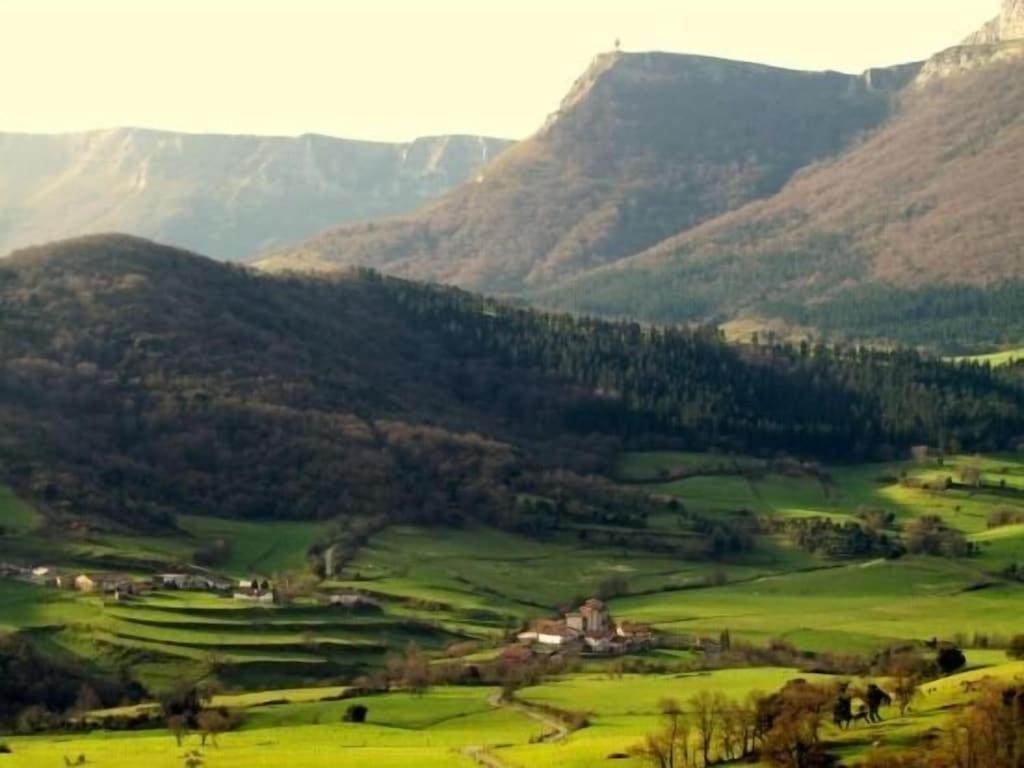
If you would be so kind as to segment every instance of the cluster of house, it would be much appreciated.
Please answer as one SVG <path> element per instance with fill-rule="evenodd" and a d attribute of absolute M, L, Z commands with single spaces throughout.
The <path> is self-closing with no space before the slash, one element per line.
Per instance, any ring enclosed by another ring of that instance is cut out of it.
<path fill-rule="evenodd" d="M 518 634 L 516 639 L 524 646 L 538 645 L 565 650 L 575 650 L 604 655 L 617 655 L 650 648 L 653 641 L 653 632 L 648 626 L 632 622 L 615 622 L 604 602 L 591 598 L 576 610 L 566 614 L 560 620 L 544 619 L 533 622 L 528 629 Z"/>
<path fill-rule="evenodd" d="M 67 572 L 48 566 L 29 567 L 0 562 L 0 578 L 9 578 L 44 586 L 112 596 L 116 600 L 154 590 L 174 590 L 212 593 L 231 597 L 236 600 L 264 605 L 278 604 L 278 595 L 272 583 L 264 578 L 243 579 L 237 582 L 206 573 L 163 573 L 154 575 L 148 581 L 132 575 L 104 572 Z M 325 604 L 353 610 L 373 609 L 381 607 L 375 600 L 358 593 L 322 594 L 318 598 Z"/>
<path fill-rule="evenodd" d="M 146 585 L 133 576 L 116 573 L 87 573 L 62 571 L 50 566 L 26 567 L 2 562 L 0 566 L 0 577 L 9 578 L 42 586 L 111 595 L 118 599 L 124 596 L 139 593 Z"/>
<path fill-rule="evenodd" d="M 191 573 L 165 573 L 155 575 L 148 581 L 132 575 L 108 572 L 70 572 L 47 566 L 28 567 L 7 563 L 0 563 L 0 578 L 9 578 L 48 587 L 76 590 L 82 592 L 111 595 L 116 599 L 130 595 L 137 595 L 147 591 L 164 589 L 169 590 L 198 591 L 226 594 L 234 594 L 234 598 L 266 602 L 273 602 L 273 591 L 268 581 L 246 580 L 236 587 L 235 582 L 211 575 Z"/>
<path fill-rule="evenodd" d="M 252 602 L 260 604 L 271 604 L 275 603 L 277 599 L 275 591 L 269 581 L 265 579 L 253 579 L 249 580 L 241 580 L 233 590 L 233 595 L 234 599 L 247 602 Z"/>
<path fill-rule="evenodd" d="M 234 587 L 234 583 L 229 580 L 210 575 L 190 573 L 165 573 L 154 576 L 151 581 L 153 587 L 157 588 L 190 591 L 228 592 Z"/>

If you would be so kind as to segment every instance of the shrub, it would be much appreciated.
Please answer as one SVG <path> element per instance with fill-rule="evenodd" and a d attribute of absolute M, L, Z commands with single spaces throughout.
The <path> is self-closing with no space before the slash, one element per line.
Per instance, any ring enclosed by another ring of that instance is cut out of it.
<path fill-rule="evenodd" d="M 988 516 L 987 523 L 988 529 L 1017 524 L 1024 522 L 1024 509 L 1006 506 L 1001 506 L 991 511 Z"/>
<path fill-rule="evenodd" d="M 343 722 L 356 723 L 361 724 L 366 722 L 368 714 L 368 707 L 359 704 L 349 706 L 346 710 L 343 717 Z"/>
<path fill-rule="evenodd" d="M 12 751 L 8 744 L 4 743 L 0 743 L 0 754 L 11 754 Z"/>
<path fill-rule="evenodd" d="M 966 659 L 962 651 L 958 648 L 954 646 L 948 646 L 940 649 L 937 656 L 936 661 L 943 673 L 947 675 L 954 673 L 966 665 Z"/>
<path fill-rule="evenodd" d="M 1020 659 L 1024 658 L 1024 634 L 1019 634 L 1011 638 L 1006 652 L 1008 657 L 1016 659 Z"/>

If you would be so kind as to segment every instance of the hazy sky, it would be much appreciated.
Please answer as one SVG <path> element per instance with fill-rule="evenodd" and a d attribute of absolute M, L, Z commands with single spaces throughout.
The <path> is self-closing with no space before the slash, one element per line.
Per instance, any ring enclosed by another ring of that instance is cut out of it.
<path fill-rule="evenodd" d="M 50 132 L 130 125 L 202 132 L 297 134 L 305 131 L 389 141 L 442 133 L 477 133 L 518 138 L 529 134 L 542 123 L 595 53 L 610 49 L 619 36 L 626 51 L 659 50 L 708 54 L 800 68 L 852 70 L 919 59 L 957 42 L 998 12 L 998 0 L 457 0 L 435 3 L 428 0 L 141 0 L 110 2 L 81 0 L 0 0 L 0 131 Z"/>

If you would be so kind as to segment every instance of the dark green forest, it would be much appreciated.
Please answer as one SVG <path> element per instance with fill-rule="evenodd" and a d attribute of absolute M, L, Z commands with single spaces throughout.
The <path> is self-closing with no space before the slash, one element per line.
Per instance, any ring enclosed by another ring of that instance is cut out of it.
<path fill-rule="evenodd" d="M 536 313 L 463 293 L 360 272 L 329 279 L 270 277 L 131 238 L 110 236 L 75 240 L 20 253 L 0 266 L 0 462 L 5 480 L 58 518 L 92 515 L 129 527 L 169 525 L 174 512 L 189 511 L 235 517 L 325 519 L 341 516 L 379 517 L 454 525 L 469 515 L 493 520 L 509 513 L 523 493 L 554 498 L 596 484 L 622 447 L 678 446 L 842 460 L 892 456 L 922 442 L 945 450 L 1006 448 L 1024 439 L 1024 390 L 1018 370 L 947 364 L 911 351 L 878 352 L 854 348 L 726 345 L 715 330 L 663 329 Z"/>
<path fill-rule="evenodd" d="M 968 284 L 944 284 L 902 287 L 867 281 L 864 266 L 857 261 L 855 249 L 843 238 L 818 236 L 788 250 L 752 255 L 729 251 L 730 242 L 723 245 L 723 252 L 712 257 L 684 253 L 667 262 L 644 269 L 598 271 L 579 281 L 534 296 L 540 306 L 605 317 L 626 317 L 657 324 L 722 322 L 737 316 L 776 318 L 802 328 L 811 328 L 829 343 L 883 342 L 916 347 L 943 354 L 970 354 L 1019 344 L 1024 335 L 1024 282 L 1014 281 L 980 287 Z M 741 235 L 751 241 L 772 237 L 772 228 L 752 228 Z M 814 274 L 813 288 L 808 287 L 807 274 Z M 834 286 L 850 286 L 836 292 Z"/>
<path fill-rule="evenodd" d="M 994 350 L 1002 346 L 1018 344 L 1024 337 L 1024 282 L 1010 282 L 983 288 L 969 285 L 942 285 L 903 289 L 881 285 L 868 285 L 842 293 L 826 303 L 804 306 L 796 304 L 765 305 L 768 311 L 798 324 L 812 326 L 835 338 L 887 339 L 909 345 L 929 347 L 953 354 Z"/>

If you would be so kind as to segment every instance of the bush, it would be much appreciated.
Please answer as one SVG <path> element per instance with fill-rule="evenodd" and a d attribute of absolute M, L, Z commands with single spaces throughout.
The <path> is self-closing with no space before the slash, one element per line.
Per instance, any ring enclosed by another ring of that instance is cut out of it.
<path fill-rule="evenodd" d="M 343 717 L 343 722 L 356 723 L 362 724 L 366 722 L 368 714 L 368 708 L 364 705 L 352 705 L 347 708 Z"/>
<path fill-rule="evenodd" d="M 988 516 L 987 523 L 988 529 L 1011 525 L 1019 524 L 1024 522 L 1024 509 L 1006 506 L 1001 506 L 991 511 Z"/>
<path fill-rule="evenodd" d="M 1019 634 L 1011 638 L 1006 652 L 1008 657 L 1015 659 L 1024 659 L 1024 635 Z"/>
<path fill-rule="evenodd" d="M 12 751 L 8 744 L 4 743 L 0 743 L 0 754 L 11 754 Z"/>
<path fill-rule="evenodd" d="M 964 667 L 966 663 L 966 659 L 962 651 L 954 646 L 948 646 L 940 649 L 937 656 L 936 661 L 938 665 L 944 674 L 949 675 L 959 670 Z"/>

